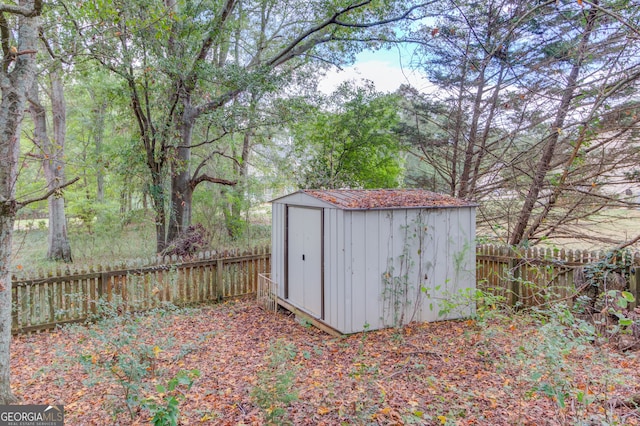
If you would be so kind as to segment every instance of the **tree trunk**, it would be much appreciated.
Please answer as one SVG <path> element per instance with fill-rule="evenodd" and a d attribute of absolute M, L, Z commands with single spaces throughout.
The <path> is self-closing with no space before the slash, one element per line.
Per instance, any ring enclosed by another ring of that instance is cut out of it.
<path fill-rule="evenodd" d="M 566 117 L 577 86 L 578 77 L 584 60 L 588 53 L 587 47 L 598 14 L 597 9 L 592 8 L 587 16 L 586 27 L 577 49 L 575 62 L 573 64 L 566 83 L 554 122 L 547 137 L 547 141 L 543 149 L 541 158 L 537 164 L 534 176 L 522 207 L 516 224 L 509 240 L 509 244 L 514 245 L 521 244 L 534 207 L 543 188 L 545 178 L 550 168 L 551 162 L 554 157 L 558 140 L 565 122 Z"/>
<path fill-rule="evenodd" d="M 11 258 L 12 232 L 16 212 L 11 210 L 11 205 L 4 204 L 0 212 L 0 405 L 18 402 L 17 399 L 13 396 L 10 385 L 10 352 L 11 336 L 12 314 L 12 306 L 11 275 L 9 262 Z M 6 151 L 3 146 L 0 150 L 0 155 L 4 154 Z M 5 105 L 2 105 L 2 109 L 5 110 Z M 0 171 L 0 175 L 5 174 Z M 5 188 L 3 184 L 3 194 Z M 3 134 L 3 139 L 6 135 L 7 134 Z M 3 90 L 3 99 L 5 94 Z"/>
<path fill-rule="evenodd" d="M 248 165 L 254 133 L 253 129 L 256 100 L 256 96 L 252 95 L 251 114 L 248 127 L 245 131 L 243 138 L 243 143 L 240 163 L 234 165 L 234 171 L 237 177 L 237 184 L 222 190 L 221 194 L 226 198 L 222 208 L 225 221 L 225 226 L 227 230 L 227 235 L 233 240 L 238 239 L 242 234 L 246 224 L 242 217 L 242 212 L 245 207 L 248 172 Z"/>
<path fill-rule="evenodd" d="M 97 160 L 96 171 L 96 181 L 97 185 L 96 198 L 97 203 L 104 203 L 104 168 L 103 149 L 104 129 L 105 115 L 107 106 L 106 102 L 102 101 L 93 109 L 93 136 L 95 151 L 95 155 Z"/>
<path fill-rule="evenodd" d="M 161 174 L 157 171 L 152 171 L 152 187 L 150 191 L 151 198 L 155 214 L 156 242 L 156 252 L 160 253 L 166 248 L 166 224 L 165 222 L 166 218 L 164 200 L 165 202 L 165 194 Z"/>
<path fill-rule="evenodd" d="M 461 175 L 458 193 L 458 197 L 465 198 L 469 195 L 470 179 L 478 132 L 478 125 L 481 113 L 482 113 L 482 101 L 485 90 L 485 65 L 484 63 L 477 80 L 476 94 L 474 102 L 472 119 L 468 139 L 467 146 L 464 155 L 463 169 Z"/>
<path fill-rule="evenodd" d="M 167 244 L 169 244 L 178 237 L 183 230 L 191 224 L 191 209 L 193 189 L 191 185 L 191 172 L 190 168 L 192 135 L 193 129 L 193 121 L 189 116 L 188 105 L 181 127 L 181 145 L 176 148 L 176 155 L 171 164 L 172 171 L 171 178 L 171 204 L 169 222 L 169 228 L 167 238 Z"/>
<path fill-rule="evenodd" d="M 14 56 L 9 65 L 9 58 L 4 57 L 0 74 L 0 158 L 3 164 L 0 168 L 0 405 L 17 402 L 11 390 L 10 352 L 12 317 L 11 264 L 13 227 L 18 206 L 15 197 L 15 189 L 18 170 L 19 140 L 22 120 L 26 104 L 26 95 L 33 82 L 35 55 L 29 53 Z M 38 43 L 39 8 L 32 17 L 19 17 L 17 29 L 18 52 L 35 51 Z M 20 6 L 30 9 L 34 9 L 34 0 L 19 1 Z M 3 13 L 2 19 L 6 29 L 8 24 Z M 3 46 L 10 41 L 3 38 Z M 2 38 L 7 34 L 2 31 Z"/>
<path fill-rule="evenodd" d="M 481 177 L 480 169 L 486 150 L 488 141 L 494 118 L 498 108 L 499 96 L 501 89 L 506 67 L 502 63 L 498 76 L 497 82 L 493 90 L 493 94 L 489 102 L 489 112 L 485 122 L 478 153 L 475 160 L 469 193 L 470 199 L 475 195 L 478 183 Z"/>
<path fill-rule="evenodd" d="M 159 139 L 152 124 L 151 119 L 147 114 L 148 110 L 141 99 L 145 99 L 145 97 L 140 95 L 133 76 L 127 76 L 127 84 L 131 101 L 131 106 L 137 122 L 146 157 L 146 164 L 149 169 L 151 177 L 151 184 L 148 191 L 151 198 L 155 215 L 156 241 L 156 252 L 160 253 L 166 248 L 166 210 L 165 201 L 166 191 L 164 185 L 165 169 L 167 157 L 167 148 Z"/>
<path fill-rule="evenodd" d="M 42 148 L 49 157 L 44 159 L 44 169 L 49 191 L 65 182 L 65 170 L 64 153 L 66 138 L 66 103 L 64 95 L 64 87 L 61 77 L 61 69 L 58 64 L 50 72 L 54 143 Z M 72 262 L 71 250 L 67 234 L 67 226 L 65 212 L 65 202 L 63 197 L 60 193 L 50 196 L 48 200 L 49 210 L 49 240 L 48 259 L 57 261 Z"/>
<path fill-rule="evenodd" d="M 45 108 L 40 104 L 38 84 L 34 79 L 29 96 L 30 112 L 34 125 L 34 134 L 35 140 L 41 151 L 43 168 L 48 190 L 52 190 L 64 182 L 64 165 L 62 161 L 64 141 L 64 126 L 64 111 L 60 111 L 60 108 L 64 109 L 64 96 L 62 100 L 53 98 L 62 94 L 56 92 L 62 88 L 55 88 L 54 80 L 60 77 L 51 75 L 52 89 L 52 108 L 54 112 L 54 137 L 57 143 L 52 144 L 48 134 Z M 48 215 L 49 219 L 48 230 L 48 251 L 47 258 L 54 261 L 61 260 L 68 262 L 72 261 L 70 247 L 67 236 L 66 221 L 64 209 L 64 200 L 60 194 L 54 194 L 48 198 Z"/>
<path fill-rule="evenodd" d="M 12 287 L 10 266 L 12 251 L 12 236 L 16 211 L 15 206 L 15 185 L 19 148 L 17 140 L 19 132 L 19 122 L 17 118 L 23 109 L 20 104 L 24 105 L 24 101 L 12 86 L 7 87 L 4 80 L 2 86 L 2 101 L 0 105 L 0 128 L 2 132 L 0 143 L 0 156 L 3 160 L 3 167 L 0 167 L 0 296 L 0 404 L 5 404 L 17 402 L 10 389 L 10 352 L 12 317 Z"/>
<path fill-rule="evenodd" d="M 461 137 L 463 130 L 462 126 L 463 120 L 463 100 L 467 89 L 465 84 L 468 67 L 467 61 L 464 61 L 462 68 L 462 73 L 458 90 L 457 102 L 454 115 L 454 124 L 452 144 L 452 157 L 450 162 L 451 166 L 449 187 L 450 185 L 450 194 L 454 196 L 457 195 L 456 192 L 457 185 L 458 153 Z M 469 50 L 469 41 L 467 38 L 465 57 L 467 57 Z"/>
<path fill-rule="evenodd" d="M 242 234 L 246 224 L 242 217 L 242 212 L 245 207 L 248 175 L 248 165 L 251 149 L 251 145 L 253 141 L 253 129 L 254 121 L 252 117 L 250 121 L 249 127 L 245 132 L 243 139 L 243 145 L 240 164 L 236 167 L 236 171 L 238 178 L 238 184 L 230 188 L 231 195 L 229 200 L 229 208 L 225 210 L 225 219 L 228 235 L 234 240 L 239 238 Z M 255 114 L 255 108 L 251 108 L 251 113 Z"/>
<path fill-rule="evenodd" d="M 191 224 L 191 214 L 192 194 L 190 169 L 189 167 L 191 148 L 179 147 L 177 150 L 177 154 L 172 165 L 172 181 L 171 188 L 172 192 L 169 225 L 167 240 L 168 245 L 178 237 L 183 230 Z"/>

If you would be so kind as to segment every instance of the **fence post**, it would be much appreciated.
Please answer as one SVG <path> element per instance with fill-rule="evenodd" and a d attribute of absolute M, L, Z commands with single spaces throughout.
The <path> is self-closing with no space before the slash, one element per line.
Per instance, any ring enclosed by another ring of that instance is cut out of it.
<path fill-rule="evenodd" d="M 18 296 L 19 295 L 18 291 L 18 287 L 12 284 L 11 290 L 12 304 L 12 308 L 15 307 L 12 311 L 12 333 L 16 333 L 20 331 L 21 326 L 18 311 L 18 306 L 19 301 Z M 16 280 L 12 276 L 12 280 Z"/>
<path fill-rule="evenodd" d="M 97 299 L 95 302 L 96 304 L 94 305 L 95 309 L 94 313 L 97 313 L 97 305 L 102 299 L 105 293 L 105 288 L 106 282 L 108 278 L 106 272 L 102 271 L 98 276 L 97 293 Z"/>
<path fill-rule="evenodd" d="M 635 300 L 634 302 L 631 302 L 629 308 L 631 310 L 635 309 L 638 304 L 638 299 L 640 296 L 639 288 L 640 274 L 640 266 L 635 265 L 631 267 L 630 271 L 629 288 L 629 292 L 634 296 Z"/>
<path fill-rule="evenodd" d="M 521 288 L 520 287 L 520 274 L 521 276 L 520 263 L 521 265 L 520 256 L 521 250 L 517 250 L 514 248 L 509 250 L 510 259 L 508 262 L 508 267 L 511 272 L 509 279 L 509 287 L 508 302 L 511 307 L 516 307 L 520 299 Z"/>
<path fill-rule="evenodd" d="M 217 302 L 221 301 L 224 295 L 223 278 L 223 260 L 219 257 L 216 261 L 216 269 L 215 292 L 215 298 Z"/>

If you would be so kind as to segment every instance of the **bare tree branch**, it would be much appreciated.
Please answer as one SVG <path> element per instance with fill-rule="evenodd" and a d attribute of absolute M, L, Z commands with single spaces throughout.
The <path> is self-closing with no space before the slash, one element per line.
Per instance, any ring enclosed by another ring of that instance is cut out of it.
<path fill-rule="evenodd" d="M 634 238 L 615 247 L 614 250 L 615 251 L 622 250 L 634 244 L 639 241 L 640 241 L 640 235 L 639 235 Z"/>
<path fill-rule="evenodd" d="M 49 197 L 62 189 L 71 185 L 78 181 L 81 177 L 75 177 L 75 178 L 67 182 L 53 188 L 47 192 L 47 193 L 40 197 L 19 202 L 16 203 L 16 207 L 19 209 L 29 204 L 45 200 L 49 198 Z"/>
<path fill-rule="evenodd" d="M 338 19 L 352 11 L 366 6 L 371 3 L 371 0 L 366 0 L 359 3 L 353 4 L 335 13 L 324 21 L 310 28 L 295 39 L 279 53 L 269 60 L 268 64 L 273 67 L 277 66 L 296 56 L 301 54 L 319 44 L 324 43 L 333 39 L 331 36 L 327 36 L 309 40 L 303 44 L 303 41 L 312 36 L 333 25 L 342 27 L 357 28 L 369 28 L 399 21 L 405 19 L 414 11 L 433 3 L 433 1 L 422 3 L 414 6 L 410 8 L 401 15 L 384 20 L 361 24 L 355 23 L 347 23 Z"/>
<path fill-rule="evenodd" d="M 209 182 L 217 184 L 225 185 L 230 186 L 235 186 L 237 183 L 237 181 L 232 181 L 224 179 L 219 178 L 215 178 L 205 174 L 203 174 L 194 179 L 190 180 L 190 185 L 192 189 L 195 189 L 197 185 L 203 182 Z"/>
<path fill-rule="evenodd" d="M 594 8 L 599 10 L 603 13 L 608 15 L 612 17 L 636 34 L 636 37 L 640 38 L 640 29 L 618 14 L 614 12 L 607 8 L 600 6 L 596 0 L 596 2 L 587 0 L 583 0 L 583 3 L 587 4 Z"/>
<path fill-rule="evenodd" d="M 0 13 L 6 13 L 18 15 L 21 15 L 28 18 L 32 17 L 37 16 L 41 13 L 42 7 L 42 0 L 35 0 L 33 8 L 28 8 L 20 6 L 8 4 L 0 3 Z"/>
<path fill-rule="evenodd" d="M 209 155 L 204 158 L 199 164 L 193 174 L 194 177 L 198 175 L 200 171 L 207 163 L 210 159 L 217 155 L 232 160 L 239 168 L 241 164 L 236 158 L 235 158 L 227 154 L 222 151 L 212 151 Z M 196 179 L 198 178 L 193 178 Z"/>
<path fill-rule="evenodd" d="M 194 108 L 191 117 L 185 117 L 185 121 L 187 119 L 194 118 L 208 111 L 214 110 L 224 105 L 229 101 L 244 91 L 244 88 L 238 88 L 227 92 L 218 97 L 214 100 Z"/>
<path fill-rule="evenodd" d="M 3 70 L 6 72 L 12 60 L 10 53 L 10 47 L 11 33 L 9 28 L 8 23 L 4 14 L 0 12 L 0 41 L 2 49 L 3 55 Z"/>
<path fill-rule="evenodd" d="M 376 26 L 380 26 L 396 22 L 403 20 L 408 19 L 411 14 L 416 10 L 425 7 L 433 2 L 428 2 L 426 3 L 419 4 L 410 8 L 401 15 L 384 20 L 361 24 L 355 23 L 351 23 L 340 21 L 336 19 L 334 23 L 339 26 L 347 27 L 352 28 L 371 28 Z"/>

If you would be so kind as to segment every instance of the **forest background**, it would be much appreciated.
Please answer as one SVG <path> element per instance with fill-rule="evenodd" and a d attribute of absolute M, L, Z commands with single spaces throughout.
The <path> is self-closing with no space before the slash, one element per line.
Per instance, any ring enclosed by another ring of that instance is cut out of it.
<path fill-rule="evenodd" d="M 41 228 L 16 240 L 28 257 L 13 257 L 14 268 L 28 259 L 72 260 L 92 257 L 92 244 L 135 247 L 137 257 L 163 251 L 189 226 L 200 222 L 215 245 L 250 244 L 269 237 L 266 201 L 299 188 L 369 188 L 418 187 L 478 201 L 481 238 L 516 245 L 584 239 L 614 246 L 635 236 L 632 224 L 620 226 L 625 217 L 632 216 L 640 192 L 637 148 L 638 6 L 630 2 L 470 2 L 399 4 L 393 2 L 319 3 L 316 10 L 297 3 L 253 2 L 147 2 L 143 4 L 111 2 L 46 5 L 40 18 L 41 30 L 36 46 L 34 83 L 29 87 L 14 186 L 20 218 L 47 216 L 47 226 L 20 222 L 19 227 Z M 421 74 L 428 83 L 419 88 L 404 84 L 394 93 L 379 93 L 372 83 L 345 82 L 329 94 L 317 90 L 325 72 L 350 64 L 364 48 L 402 52 L 407 68 Z M 48 254 L 27 250 L 48 231 Z M 8 31 L 6 70 L 11 71 L 11 51 L 16 37 Z M 614 222 L 619 234 L 608 235 L 602 222 Z M 137 238 L 119 232 L 133 229 L 140 232 Z"/>

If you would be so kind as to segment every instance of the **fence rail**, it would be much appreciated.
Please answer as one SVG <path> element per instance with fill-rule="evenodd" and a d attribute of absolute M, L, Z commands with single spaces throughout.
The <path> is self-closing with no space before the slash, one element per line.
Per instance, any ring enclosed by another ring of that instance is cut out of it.
<path fill-rule="evenodd" d="M 32 276 L 14 277 L 12 288 L 13 305 L 12 331 L 16 333 L 50 329 L 59 324 L 84 321 L 97 314 L 100 301 L 113 302 L 121 309 L 131 311 L 149 310 L 168 302 L 178 305 L 192 304 L 258 293 L 268 309 L 274 309 L 274 283 L 269 279 L 270 255 L 268 248 L 259 248 L 248 252 L 202 253 L 194 260 L 178 263 L 176 259 L 165 259 L 121 267 L 97 266 L 78 271 L 58 271 Z M 549 300 L 572 296 L 575 288 L 574 273 L 578 267 L 604 258 L 604 252 L 570 251 L 532 248 L 528 249 L 515 249 L 503 246 L 479 245 L 476 251 L 476 275 L 478 287 L 502 296 L 512 305 L 534 306 Z M 638 301 L 640 297 L 640 266 L 640 253 L 634 253 L 627 275 L 631 278 L 628 287 Z"/>
<path fill-rule="evenodd" d="M 157 259 L 144 265 L 119 268 L 100 266 L 73 272 L 56 271 L 29 277 L 14 277 L 12 285 L 12 332 L 17 333 L 48 329 L 60 324 L 84 321 L 97 314 L 100 302 L 110 302 L 116 304 L 120 310 L 139 311 L 152 309 L 168 302 L 178 305 L 192 304 L 257 293 L 258 275 L 270 271 L 270 254 L 267 248 L 259 248 L 248 252 L 202 253 L 194 260 L 178 263 L 176 259 Z"/>
<path fill-rule="evenodd" d="M 575 294 L 576 282 L 578 268 L 600 261 L 608 255 L 604 251 L 570 250 L 532 247 L 528 248 L 515 248 L 506 246 L 480 245 L 476 249 L 476 275 L 478 288 L 486 289 L 496 295 L 503 296 L 510 305 L 537 306 L 550 300 L 558 300 L 570 298 Z M 630 278 L 626 287 L 635 297 L 637 301 L 640 297 L 638 286 L 640 279 L 640 252 L 629 253 L 631 263 L 622 273 Z"/>

